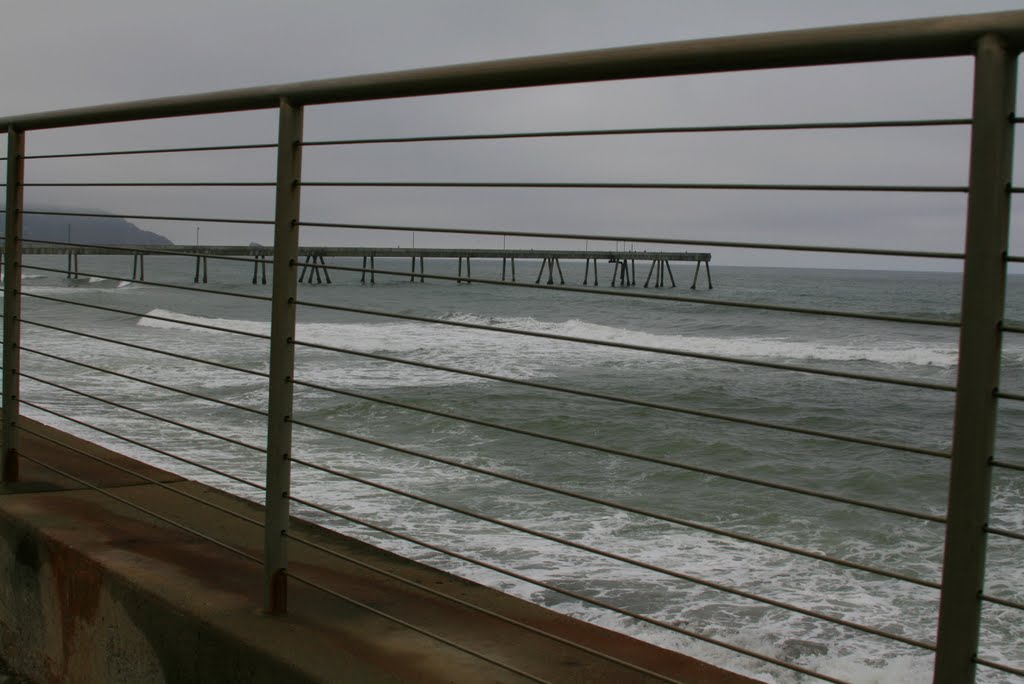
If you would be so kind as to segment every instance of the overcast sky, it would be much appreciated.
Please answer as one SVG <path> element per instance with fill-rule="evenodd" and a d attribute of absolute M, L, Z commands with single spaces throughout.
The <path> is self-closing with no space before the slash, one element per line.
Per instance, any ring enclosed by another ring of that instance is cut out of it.
<path fill-rule="evenodd" d="M 0 23 L 0 62 L 3 66 L 3 115 L 251 86 L 537 54 L 714 36 L 1020 8 L 1014 0 L 630 0 L 455 0 L 271 1 L 11 0 Z M 960 117 L 970 114 L 970 60 L 956 59 L 680 78 L 307 108 L 306 140 L 326 140 L 364 136 L 839 120 Z M 964 185 L 968 136 L 962 128 L 914 130 L 686 135 L 505 142 L 444 143 L 306 148 L 304 180 L 412 180 L 754 182 Z M 672 191 L 363 189 L 308 189 L 303 194 L 303 219 L 326 221 L 773 242 L 962 249 L 964 198 L 958 195 Z M 29 154 L 170 146 L 272 142 L 277 130 L 273 111 L 29 134 Z M 273 180 L 273 152 L 249 152 L 29 161 L 29 181 L 126 180 Z M 263 190 L 28 188 L 28 202 L 130 214 L 250 218 L 272 218 L 272 192 Z M 882 259 L 823 257 L 808 263 L 802 255 L 713 249 L 718 263 L 787 263 L 887 267 L 906 265 Z M 307 229 L 303 243 L 410 245 L 411 234 Z M 203 223 L 202 242 L 226 244 L 271 243 L 270 229 Z M 134 221 L 181 243 L 195 242 L 195 222 Z M 417 244 L 466 244 L 463 240 L 418 234 Z M 508 246 L 547 246 L 517 237 Z M 499 247 L 494 237 L 474 244 Z M 1016 236 L 1014 252 L 1024 252 L 1024 243 Z"/>

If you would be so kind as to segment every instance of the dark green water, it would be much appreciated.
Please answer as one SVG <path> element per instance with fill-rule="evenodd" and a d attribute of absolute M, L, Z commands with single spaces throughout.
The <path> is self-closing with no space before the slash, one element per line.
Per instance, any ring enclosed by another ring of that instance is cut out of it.
<path fill-rule="evenodd" d="M 295 420 L 400 447 L 402 452 L 300 426 L 295 431 L 297 459 L 668 570 L 924 641 L 935 638 L 937 591 L 701 531 L 722 529 L 936 582 L 941 576 L 943 525 L 709 475 L 713 471 L 822 491 L 925 514 L 944 514 L 949 463 L 944 458 L 745 425 L 686 413 L 691 409 L 941 451 L 950 448 L 953 393 L 548 339 L 340 311 L 311 304 L 369 310 L 656 348 L 947 384 L 956 382 L 957 330 L 949 327 L 898 324 L 697 304 L 446 282 L 416 283 L 380 275 L 375 286 L 360 286 L 357 273 L 335 273 L 332 286 L 301 286 L 296 380 L 627 453 L 611 454 L 303 386 L 296 391 Z M 497 525 L 296 464 L 294 496 L 668 623 L 854 682 L 928 682 L 932 676 L 928 652 Z M 127 258 L 89 257 L 81 267 L 97 276 L 70 282 L 58 273 L 28 269 L 25 293 L 173 318 L 175 323 L 26 298 L 25 346 L 259 409 L 266 407 L 263 378 L 43 329 L 33 320 L 261 372 L 267 371 L 266 341 L 188 326 L 196 322 L 256 333 L 269 333 L 268 302 L 124 283 L 132 265 Z M 712 267 L 716 290 L 696 292 L 702 298 L 953 320 L 959 313 L 959 280 L 956 274 Z M 803 681 L 802 677 L 663 630 L 308 509 L 301 514 L 419 559 L 554 607 L 771 681 Z M 260 416 L 54 361 L 26 351 L 25 371 L 260 447 L 266 439 Z M 24 395 L 34 402 L 255 481 L 263 478 L 262 454 L 177 428 L 27 380 Z M 1024 619 L 1013 608 L 986 607 L 982 655 L 1023 668 Z M 994 596 L 1024 602 L 1021 541 L 991 536 L 987 592 Z M 1024 472 L 996 469 L 992 526 L 1024 531 Z M 27 412 L 90 438 L 258 499 L 259 492 L 34 411 Z M 999 425 L 998 459 L 1024 464 L 1024 403 L 1003 401 Z M 314 348 L 303 342 L 607 395 L 599 399 Z M 269 297 L 269 286 L 250 285 L 251 266 L 213 261 L 209 289 Z M 1003 363 L 1003 389 L 1024 393 L 1024 335 L 1007 335 Z M 191 286 L 192 262 L 167 256 L 147 262 L 149 280 Z M 460 465 L 533 481 L 663 517 L 629 512 L 481 474 Z M 1011 277 L 1007 319 L 1024 325 L 1024 277 Z M 499 277 L 500 262 L 474 263 L 474 277 Z M 583 264 L 565 264 L 567 280 L 581 282 Z M 455 262 L 437 261 L 427 269 L 454 275 Z M 980 682 L 1015 680 L 983 669 Z M 404 271 L 408 263 L 381 260 L 377 267 Z M 61 259 L 39 257 L 32 264 L 60 268 Z"/>

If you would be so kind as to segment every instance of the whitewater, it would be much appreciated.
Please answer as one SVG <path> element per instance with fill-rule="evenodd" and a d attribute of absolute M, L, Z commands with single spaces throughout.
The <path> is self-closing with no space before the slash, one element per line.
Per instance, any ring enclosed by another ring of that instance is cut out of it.
<path fill-rule="evenodd" d="M 300 286 L 296 337 L 293 496 L 679 627 L 858 684 L 931 682 L 932 655 L 928 651 L 747 599 L 689 579 L 706 580 L 924 642 L 935 639 L 938 591 L 705 531 L 717 528 L 934 582 L 941 580 L 943 525 L 719 477 L 718 472 L 822 491 L 932 516 L 945 514 L 949 462 L 941 457 L 742 424 L 700 415 L 711 413 L 940 451 L 951 447 L 952 392 L 779 370 L 781 364 L 951 386 L 957 381 L 956 327 L 792 314 L 714 305 L 719 299 L 953 321 L 960 315 L 958 274 L 720 267 L 712 291 L 660 290 L 657 294 L 699 296 L 709 303 L 640 300 L 622 297 L 378 276 L 376 286 L 359 285 L 358 274 L 337 272 L 334 285 Z M 269 286 L 251 285 L 251 266 L 211 260 L 210 284 L 193 287 L 191 261 L 173 257 L 152 259 L 146 284 L 126 280 L 130 261 L 91 256 L 78 280 L 64 278 L 58 257 L 32 257 L 25 274 L 24 371 L 236 440 L 233 445 L 27 379 L 22 391 L 35 403 L 250 480 L 262 481 L 265 428 L 261 416 L 35 354 L 35 350 L 265 411 L 270 302 L 230 295 L 270 296 Z M 372 543 L 553 608 L 772 683 L 815 681 L 806 677 L 301 506 L 295 513 Z M 258 501 L 261 492 L 26 406 L 28 415 L 134 456 Z M 1024 621 L 1015 609 L 988 604 L 984 612 L 981 656 L 1024 668 Z M 1024 602 L 1022 542 L 991 535 L 986 592 L 1011 601 Z M 1024 472 L 996 469 L 991 526 L 1024 532 Z M 1002 402 L 996 458 L 1024 465 L 1024 405 Z M 1006 335 L 1002 390 L 1024 392 L 1024 335 Z M 660 515 L 659 519 L 482 475 L 479 470 L 525 479 Z M 1024 276 L 1011 276 L 1006 320 L 1024 322 Z M 483 522 L 451 509 L 472 511 L 568 541 L 569 546 Z M 447 509 L 368 487 L 359 478 L 439 501 Z M 116 341 L 206 359 L 216 367 L 120 345 Z M 1020 682 L 1012 676 L 981 668 L 980 683 Z M 476 277 L 499 277 L 500 262 L 473 264 Z M 568 281 L 582 282 L 582 264 L 563 264 Z M 337 477 L 300 465 L 305 460 L 351 476 Z M 429 269 L 449 276 L 455 265 L 439 259 Z M 625 556 L 673 574 L 621 562 L 609 555 Z M 161 282 L 225 294 L 161 288 Z M 725 364 L 716 357 L 745 358 L 750 364 Z M 606 550 L 610 555 L 587 553 L 581 545 Z M 406 262 L 379 265 L 400 272 Z"/>

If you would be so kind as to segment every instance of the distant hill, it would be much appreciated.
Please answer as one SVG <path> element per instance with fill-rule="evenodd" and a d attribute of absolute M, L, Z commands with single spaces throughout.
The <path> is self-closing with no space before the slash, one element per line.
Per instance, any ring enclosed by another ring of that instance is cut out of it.
<path fill-rule="evenodd" d="M 143 230 L 126 220 L 112 216 L 68 216 L 38 215 L 26 213 L 23 218 L 24 240 L 33 240 L 67 242 L 70 228 L 70 242 L 82 244 L 139 245 L 169 245 L 173 244 L 169 239 L 156 233 Z M 26 211 L 58 211 L 58 208 L 26 208 Z M 59 211 L 77 211 L 72 209 L 61 208 Z M 102 213 L 91 209 L 88 213 Z"/>

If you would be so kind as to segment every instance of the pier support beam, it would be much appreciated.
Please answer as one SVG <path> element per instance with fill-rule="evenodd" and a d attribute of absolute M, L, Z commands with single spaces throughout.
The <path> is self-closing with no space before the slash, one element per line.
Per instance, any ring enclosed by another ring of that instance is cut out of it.
<path fill-rule="evenodd" d="M 554 272 L 557 268 L 560 284 L 565 285 L 564 275 L 561 268 L 559 259 L 555 257 L 545 257 L 542 261 L 541 266 L 534 284 L 539 284 L 544 272 L 545 267 L 547 268 L 548 276 L 546 284 L 550 285 L 554 285 Z"/>
<path fill-rule="evenodd" d="M 67 255 L 67 268 L 66 277 L 69 279 L 79 279 L 79 252 L 76 250 L 70 250 Z"/>
<path fill-rule="evenodd" d="M 254 267 L 252 281 L 253 285 L 257 284 L 257 278 L 260 267 L 262 267 L 262 284 L 267 285 L 266 266 L 266 255 L 262 254 L 257 254 L 254 258 Z"/>
<path fill-rule="evenodd" d="M 698 278 L 701 268 L 702 263 L 705 267 L 708 290 L 713 289 L 710 273 L 709 260 L 698 260 L 696 266 L 690 289 L 695 290 L 696 288 Z"/>
<path fill-rule="evenodd" d="M 619 287 L 623 287 L 635 285 L 635 260 L 633 264 L 633 276 L 630 275 L 629 264 L 626 259 L 613 259 L 614 266 L 611 284 L 614 288 L 617 279 Z"/>
<path fill-rule="evenodd" d="M 205 255 L 196 255 L 196 265 L 193 283 L 200 283 L 200 267 L 202 267 L 202 283 L 208 283 L 208 257 Z"/>
<path fill-rule="evenodd" d="M 144 253 L 133 253 L 132 281 L 137 279 L 142 282 L 145 282 L 144 261 Z M 77 263 L 76 265 L 76 278 L 77 276 Z M 77 260 L 77 254 L 76 256 L 76 262 Z"/>
<path fill-rule="evenodd" d="M 645 281 L 644 288 L 648 288 L 653 274 L 658 263 L 658 259 L 653 259 L 647 277 Z"/>
<path fill-rule="evenodd" d="M 317 284 L 332 284 L 329 272 L 323 254 L 313 253 L 305 255 L 301 271 L 298 278 L 298 282 L 312 284 L 315 278 Z M 253 282 L 255 283 L 255 271 Z M 364 269 L 365 267 L 365 256 L 364 258 Z"/>
<path fill-rule="evenodd" d="M 360 278 L 360 283 L 365 285 L 367 271 L 370 275 L 370 283 L 375 285 L 375 256 L 362 256 L 362 272 Z M 367 269 L 367 263 L 369 260 L 369 269 Z"/>

